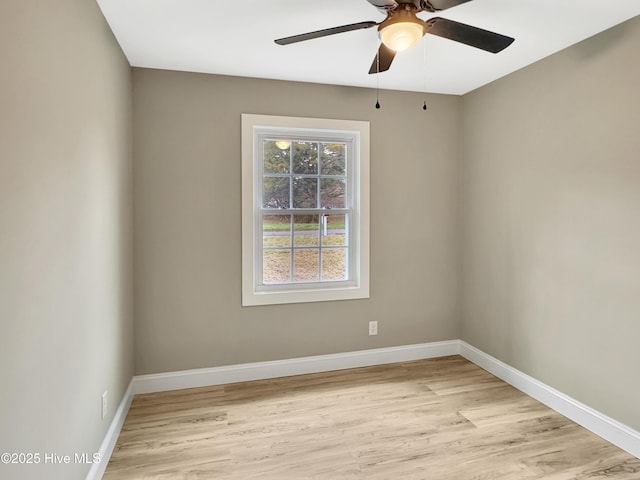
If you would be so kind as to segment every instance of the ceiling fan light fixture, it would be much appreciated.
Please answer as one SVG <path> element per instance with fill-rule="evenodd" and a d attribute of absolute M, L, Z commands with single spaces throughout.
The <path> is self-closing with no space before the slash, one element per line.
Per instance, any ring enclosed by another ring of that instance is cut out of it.
<path fill-rule="evenodd" d="M 424 22 L 417 17 L 412 9 L 407 8 L 393 12 L 379 27 L 379 36 L 384 45 L 395 51 L 402 51 L 410 48 L 417 44 L 424 34 L 425 30 Z"/>
<path fill-rule="evenodd" d="M 393 23 L 380 31 L 380 37 L 383 43 L 389 48 L 395 51 L 402 51 L 410 48 L 417 44 L 424 34 L 423 26 L 415 23 L 407 22 Z"/>

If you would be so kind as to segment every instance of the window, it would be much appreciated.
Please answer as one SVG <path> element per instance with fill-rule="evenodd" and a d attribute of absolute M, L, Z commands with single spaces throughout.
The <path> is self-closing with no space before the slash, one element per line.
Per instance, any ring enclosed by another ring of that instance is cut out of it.
<path fill-rule="evenodd" d="M 286 117 L 242 114 L 242 222 L 243 306 L 369 298 L 369 122 Z"/>

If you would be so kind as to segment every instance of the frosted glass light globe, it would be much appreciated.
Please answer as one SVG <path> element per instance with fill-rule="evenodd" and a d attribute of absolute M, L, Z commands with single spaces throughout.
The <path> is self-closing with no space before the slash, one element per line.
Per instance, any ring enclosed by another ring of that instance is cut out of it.
<path fill-rule="evenodd" d="M 424 33 L 424 28 L 422 24 L 411 22 L 397 22 L 384 27 L 380 32 L 380 37 L 383 43 L 389 48 L 395 51 L 402 51 L 412 47 L 421 39 Z"/>

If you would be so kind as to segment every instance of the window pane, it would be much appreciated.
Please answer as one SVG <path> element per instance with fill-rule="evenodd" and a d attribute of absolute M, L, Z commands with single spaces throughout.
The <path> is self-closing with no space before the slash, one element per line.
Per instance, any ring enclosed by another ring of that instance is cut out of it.
<path fill-rule="evenodd" d="M 293 201 L 293 208 L 317 208 L 317 192 L 318 178 L 304 178 L 296 177 L 293 181 L 294 196 Z"/>
<path fill-rule="evenodd" d="M 291 250 L 265 250 L 263 253 L 263 284 L 271 284 L 286 283 L 290 282 L 291 268 Z"/>
<path fill-rule="evenodd" d="M 347 278 L 346 265 L 346 249 L 342 248 L 326 248 L 322 250 L 322 280 L 344 280 Z"/>
<path fill-rule="evenodd" d="M 263 206 L 266 208 L 289 208 L 290 198 L 289 191 L 290 193 L 290 184 L 289 177 L 264 177 L 263 182 Z"/>
<path fill-rule="evenodd" d="M 293 150 L 293 174 L 317 174 L 318 143 L 314 142 L 295 142 L 292 144 Z"/>
<path fill-rule="evenodd" d="M 290 173 L 290 148 L 291 142 L 288 141 L 289 145 L 285 148 L 280 148 L 287 144 L 287 140 L 265 140 L 263 144 L 264 173 L 271 173 L 286 174 Z"/>
<path fill-rule="evenodd" d="M 294 246 L 298 247 L 305 246 L 319 246 L 319 215 L 294 215 Z"/>
<path fill-rule="evenodd" d="M 321 151 L 320 155 L 321 163 L 321 175 L 345 175 L 346 171 L 345 165 L 346 149 L 346 144 L 325 143 L 321 143 L 320 146 Z"/>
<path fill-rule="evenodd" d="M 322 225 L 321 237 L 323 246 L 343 246 L 347 245 L 345 221 L 346 221 L 346 215 L 341 214 L 339 215 L 324 215 L 324 222 Z"/>
<path fill-rule="evenodd" d="M 320 199 L 322 209 L 323 208 L 345 208 L 346 204 L 345 197 L 346 184 L 343 179 L 321 178 Z"/>
<path fill-rule="evenodd" d="M 294 251 L 294 281 L 298 282 L 319 281 L 319 249 L 303 249 Z"/>
<path fill-rule="evenodd" d="M 270 247 L 291 247 L 291 215 L 263 215 L 263 248 Z"/>

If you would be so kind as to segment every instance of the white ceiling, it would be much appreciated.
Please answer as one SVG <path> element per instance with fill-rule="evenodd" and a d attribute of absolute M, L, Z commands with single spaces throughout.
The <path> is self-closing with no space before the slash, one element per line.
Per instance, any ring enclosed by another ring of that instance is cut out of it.
<path fill-rule="evenodd" d="M 376 28 L 349 32 L 286 46 L 275 45 L 274 39 L 340 25 L 371 20 L 380 22 L 385 16 L 364 0 L 250 0 L 246 1 L 210 0 L 97 0 L 131 66 L 365 87 L 376 87 L 376 76 L 367 73 L 377 50 L 378 38 Z M 379 88 L 451 94 L 463 94 L 640 14 L 640 0 L 474 0 L 441 12 L 437 15 L 513 37 L 516 41 L 502 53 L 492 54 L 428 34 L 416 47 L 396 55 L 390 71 L 380 74 Z M 423 20 L 435 15 L 424 12 L 419 15 Z"/>

